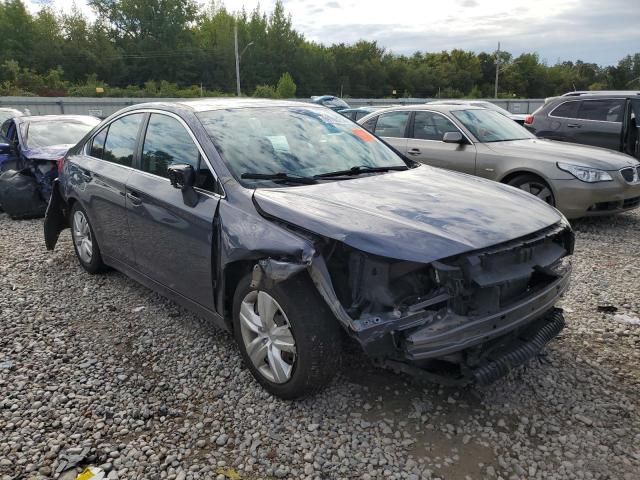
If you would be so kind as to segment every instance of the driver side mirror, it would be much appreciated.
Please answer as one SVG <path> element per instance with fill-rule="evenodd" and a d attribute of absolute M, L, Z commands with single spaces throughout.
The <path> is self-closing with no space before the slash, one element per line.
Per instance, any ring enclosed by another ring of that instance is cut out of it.
<path fill-rule="evenodd" d="M 196 174 L 192 166 L 187 164 L 176 164 L 168 167 L 167 171 L 170 182 L 173 187 L 182 191 L 183 199 L 184 203 L 188 206 L 193 207 L 198 203 L 198 195 L 194 188 Z"/>
<path fill-rule="evenodd" d="M 445 143 L 453 143 L 460 144 L 464 142 L 463 135 L 459 132 L 455 132 L 451 131 L 449 132 L 445 132 L 443 136 L 442 141 Z"/>

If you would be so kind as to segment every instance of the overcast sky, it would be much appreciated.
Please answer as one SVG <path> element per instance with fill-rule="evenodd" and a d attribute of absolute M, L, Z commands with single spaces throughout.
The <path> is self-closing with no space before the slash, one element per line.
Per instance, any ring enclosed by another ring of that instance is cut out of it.
<path fill-rule="evenodd" d="M 309 39 L 327 44 L 343 42 L 351 43 L 360 39 L 375 40 L 380 45 L 396 53 L 410 54 L 418 50 L 431 52 L 458 48 L 476 51 L 494 51 L 499 40 L 503 49 L 517 55 L 523 52 L 538 52 L 542 59 L 552 64 L 559 61 L 580 59 L 604 65 L 614 64 L 627 54 L 640 52 L 640 0 L 284 0 L 285 8 L 292 16 L 294 27 Z M 223 2 L 229 10 L 239 10 L 244 6 L 250 12 L 259 0 L 227 0 Z M 27 0 L 33 10 L 37 10 L 37 4 L 51 2 L 59 9 L 70 10 L 73 0 Z M 271 11 L 276 0 L 260 0 L 262 10 Z M 78 5 L 90 13 L 85 0 L 75 0 Z"/>

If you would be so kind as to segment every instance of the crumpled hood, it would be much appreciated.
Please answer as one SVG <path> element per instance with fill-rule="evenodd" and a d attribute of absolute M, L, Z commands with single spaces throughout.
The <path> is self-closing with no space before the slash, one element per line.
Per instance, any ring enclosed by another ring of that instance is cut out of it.
<path fill-rule="evenodd" d="M 604 170 L 618 170 L 628 166 L 637 165 L 638 161 L 627 155 L 607 149 L 565 142 L 540 139 L 527 139 L 502 142 L 493 142 L 484 144 L 494 152 L 518 158 L 524 158 L 529 160 L 573 163 Z"/>
<path fill-rule="evenodd" d="M 40 147 L 25 149 L 22 150 L 22 155 L 26 158 L 32 160 L 57 160 L 63 157 L 74 144 L 62 144 L 60 145 L 56 145 L 44 147 Z"/>
<path fill-rule="evenodd" d="M 462 253 L 487 247 L 524 236 L 559 222 L 562 218 L 560 213 L 532 195 L 508 186 L 463 174 L 422 166 L 411 170 L 314 185 L 269 189 L 257 189 L 254 193 L 255 204 L 262 213 L 323 236 L 343 242 L 354 248 L 373 254 L 398 259 L 426 263 Z"/>

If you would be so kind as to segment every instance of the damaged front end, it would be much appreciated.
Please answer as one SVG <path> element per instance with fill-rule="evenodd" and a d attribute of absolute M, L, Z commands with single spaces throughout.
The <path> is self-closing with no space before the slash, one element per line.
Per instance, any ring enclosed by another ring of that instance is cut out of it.
<path fill-rule="evenodd" d="M 289 264 L 269 259 L 261 263 L 253 281 L 261 282 L 264 276 L 278 282 L 306 268 L 321 295 L 352 338 L 360 344 L 365 352 L 379 364 L 420 377 L 449 384 L 489 383 L 536 355 L 565 326 L 562 312 L 553 306 L 568 287 L 571 269 L 570 256 L 573 252 L 574 236 L 568 224 L 560 223 L 529 236 L 488 248 L 463 254 L 426 264 L 391 259 L 367 254 L 336 241 L 331 242 L 309 263 Z"/>

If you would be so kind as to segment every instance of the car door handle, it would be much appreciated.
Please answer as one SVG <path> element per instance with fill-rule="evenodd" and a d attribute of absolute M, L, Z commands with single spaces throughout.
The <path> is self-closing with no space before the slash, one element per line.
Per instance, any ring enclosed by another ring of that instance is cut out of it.
<path fill-rule="evenodd" d="M 580 124 L 570 123 L 566 125 L 568 126 L 566 127 L 571 128 L 581 128 L 582 125 Z"/>
<path fill-rule="evenodd" d="M 126 196 L 130 201 L 133 206 L 138 206 L 142 204 L 142 201 L 140 197 L 134 192 L 127 192 Z"/>
<path fill-rule="evenodd" d="M 83 180 L 87 182 L 90 182 L 93 178 L 92 174 L 88 171 L 82 170 L 80 174 Z"/>
<path fill-rule="evenodd" d="M 408 154 L 413 155 L 419 155 L 421 154 L 421 150 L 418 148 L 413 148 L 408 151 Z"/>

